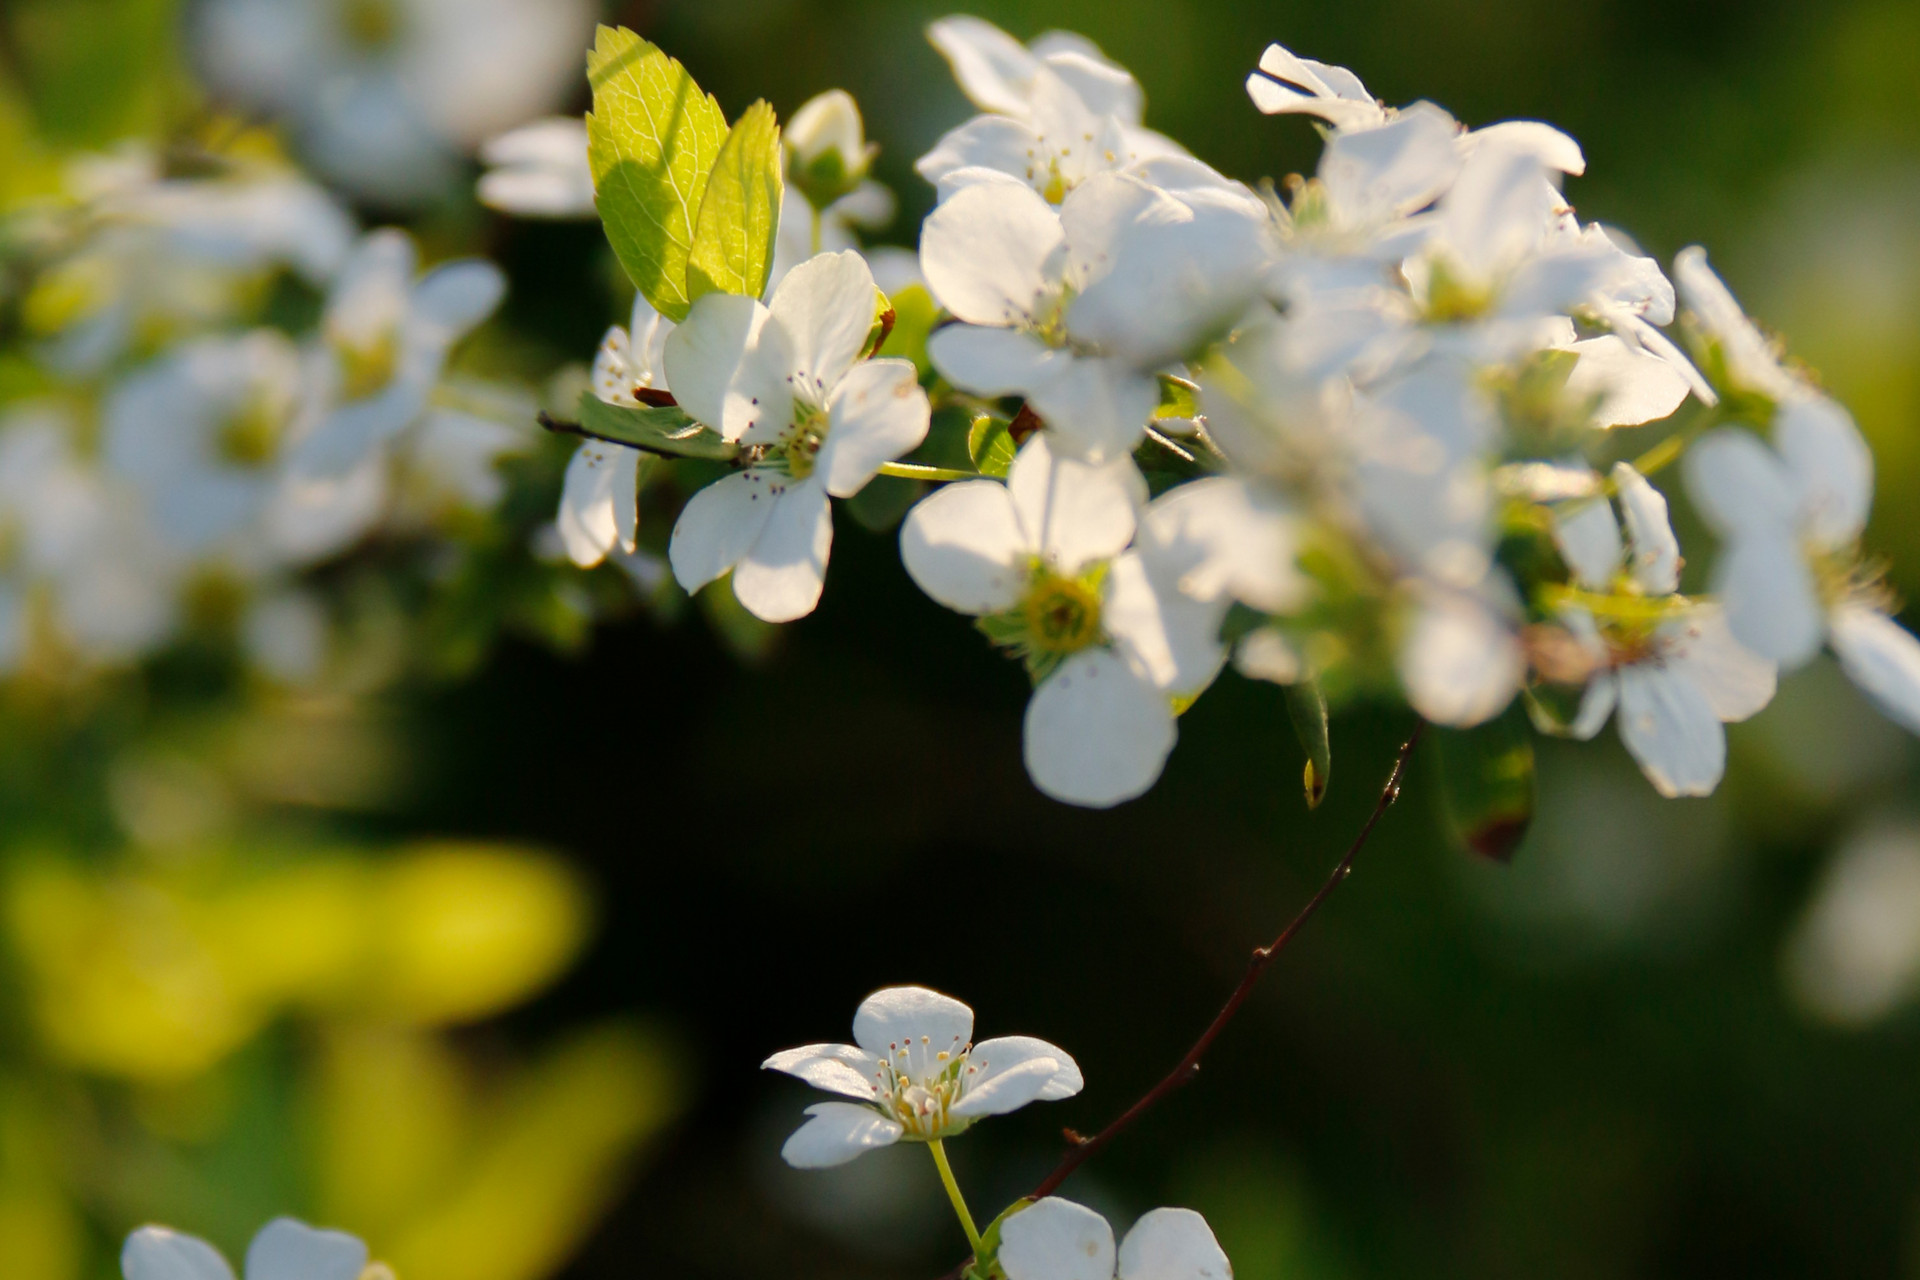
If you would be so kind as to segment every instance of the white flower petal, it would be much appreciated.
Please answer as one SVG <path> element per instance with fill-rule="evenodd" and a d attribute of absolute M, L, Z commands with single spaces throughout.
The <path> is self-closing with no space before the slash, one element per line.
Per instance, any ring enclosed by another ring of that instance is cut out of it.
<path fill-rule="evenodd" d="M 1140 1217 L 1119 1246 L 1118 1280 L 1232 1280 L 1232 1267 L 1203 1217 L 1195 1211 L 1179 1208 L 1157 1208 Z"/>
<path fill-rule="evenodd" d="M 1036 1060 L 1046 1060 L 1052 1063 L 1052 1073 L 1042 1090 L 1036 1096 L 1038 1100 L 1056 1101 L 1077 1095 L 1084 1086 L 1084 1078 L 1074 1059 L 1064 1050 L 1046 1041 L 1026 1036 L 993 1037 L 976 1045 L 970 1057 L 970 1064 L 979 1067 L 975 1087 L 1003 1072 Z"/>
<path fill-rule="evenodd" d="M 1145 482 L 1128 456 L 1096 466 L 1072 457 L 1057 457 L 1044 433 L 1033 436 L 1023 445 L 1009 472 L 1007 487 L 1028 546 L 1042 553 L 1060 573 L 1075 574 L 1091 563 L 1118 555 L 1133 537 L 1139 510 L 1146 501 Z"/>
<path fill-rule="evenodd" d="M 1782 459 L 1750 432 L 1722 427 L 1704 434 L 1686 453 L 1683 464 L 1689 494 L 1707 522 L 1723 535 L 1752 530 L 1787 532 L 1797 521 L 1798 489 Z"/>
<path fill-rule="evenodd" d="M 1152 501 L 1142 516 L 1138 538 L 1141 551 L 1162 571 L 1174 571 L 1179 590 L 1199 600 L 1236 599 L 1269 614 L 1288 614 L 1300 608 L 1312 590 L 1312 582 L 1301 573 L 1296 562 L 1301 535 L 1300 520 L 1285 500 L 1268 487 L 1237 477 L 1220 476 L 1182 484 Z"/>
<path fill-rule="evenodd" d="M 857 366 L 838 383 L 828 404 L 830 428 L 815 465 L 824 474 L 827 491 L 837 497 L 849 497 L 860 490 L 884 464 L 912 451 L 925 439 L 930 419 L 930 403 L 917 381 L 917 371 L 910 361 L 880 358 Z"/>
<path fill-rule="evenodd" d="M 1580 357 L 1565 383 L 1568 394 L 1577 398 L 1599 397 L 1593 420 L 1600 427 L 1632 426 L 1663 419 L 1675 412 L 1690 390 L 1686 375 L 1669 360 L 1632 345 L 1612 333 L 1574 343 L 1568 349 Z"/>
<path fill-rule="evenodd" d="M 1825 621 L 1810 570 L 1791 530 L 1742 534 L 1723 547 L 1715 566 L 1714 584 L 1733 636 L 1753 653 L 1790 671 L 1803 665 L 1817 653 L 1825 630 Z"/>
<path fill-rule="evenodd" d="M 1336 215 L 1347 227 L 1376 227 L 1421 210 L 1448 189 L 1461 169 L 1461 159 L 1455 140 L 1457 127 L 1450 116 L 1429 104 L 1417 104 L 1383 127 L 1339 134 L 1329 142 L 1317 169 Z"/>
<path fill-rule="evenodd" d="M 1116 1252 L 1112 1229 L 1098 1213 L 1069 1201 L 1049 1196 L 1007 1218 L 1002 1225 L 999 1261 L 1010 1280 L 1113 1280 Z"/>
<path fill-rule="evenodd" d="M 556 523 L 570 558 L 583 569 L 598 565 L 617 543 L 631 550 L 637 514 L 637 470 L 640 451 L 600 441 L 587 441 L 578 448 L 566 471 L 562 496 Z"/>
<path fill-rule="evenodd" d="M 779 368 L 788 352 L 785 335 L 769 328 L 770 311 L 756 300 L 714 292 L 697 300 L 687 319 L 666 339 L 664 357 L 667 378 L 679 404 L 690 416 L 735 442 L 765 418 L 784 426 L 792 411 L 793 387 L 785 380 L 791 366 Z"/>
<path fill-rule="evenodd" d="M 1518 692 L 1526 665 L 1516 630 L 1505 616 L 1474 594 L 1424 586 L 1418 590 L 1415 617 L 1399 651 L 1398 668 L 1413 708 L 1430 721 L 1456 727 L 1471 727 L 1498 715 Z"/>
<path fill-rule="evenodd" d="M 1619 526 L 1611 505 L 1603 496 L 1561 504 L 1552 509 L 1553 531 L 1556 545 L 1578 582 L 1590 590 L 1609 590 L 1614 574 L 1620 569 L 1624 553 Z"/>
<path fill-rule="evenodd" d="M 430 271 L 415 287 L 412 299 L 412 313 L 416 321 L 427 325 L 431 337 L 436 341 L 450 343 L 491 316 L 505 296 L 507 285 L 504 273 L 492 263 L 482 260 L 462 260 L 443 264 Z"/>
<path fill-rule="evenodd" d="M 1705 250 L 1692 245 L 1676 255 L 1674 277 L 1680 294 L 1719 345 L 1730 374 L 1737 385 L 1782 401 L 1801 393 L 1800 384 L 1781 367 L 1768 342 L 1708 263 Z"/>
<path fill-rule="evenodd" d="M 934 600 L 960 613 L 982 615 L 1013 608 L 1027 582 L 1027 559 L 1035 550 L 1023 531 L 1006 486 L 991 480 L 976 480 L 945 486 L 914 506 L 903 524 L 900 538 L 903 563 L 916 584 Z"/>
<path fill-rule="evenodd" d="M 669 558 L 677 581 L 690 595 L 734 568 L 755 546 L 773 513 L 777 497 L 777 481 L 766 472 L 749 470 L 727 476 L 697 492 L 682 511 L 670 539 Z"/>
<path fill-rule="evenodd" d="M 1168 697 L 1115 653 L 1094 648 L 1069 657 L 1034 692 L 1025 714 L 1024 757 L 1031 778 L 1041 792 L 1067 803 L 1102 809 L 1141 795 L 1157 780 L 1176 740 L 1177 728 Z"/>
<path fill-rule="evenodd" d="M 368 1261 L 368 1249 L 360 1239 L 342 1232 L 315 1229 L 290 1218 L 279 1218 L 265 1225 L 252 1240 L 246 1259 L 246 1280 L 358 1280 Z"/>
<path fill-rule="evenodd" d="M 803 1169 L 817 1169 L 835 1167 L 847 1163 L 867 1151 L 896 1143 L 903 1132 L 901 1125 L 870 1108 L 852 1103 L 827 1102 L 810 1106 L 805 1113 L 811 1118 L 791 1135 L 783 1146 L 781 1155 L 790 1166 Z"/>
<path fill-rule="evenodd" d="M 1697 604 L 1684 618 L 1661 628 L 1665 662 L 1670 669 L 1681 671 L 1703 694 L 1722 722 L 1739 722 L 1756 714 L 1770 703 L 1778 686 L 1775 664 L 1753 653 L 1735 639 L 1727 623 L 1724 610 L 1715 603 Z"/>
<path fill-rule="evenodd" d="M 1226 660 L 1219 634 L 1227 609 L 1227 600 L 1199 601 L 1183 594 L 1172 582 L 1157 581 L 1140 553 L 1131 551 L 1111 561 L 1105 583 L 1100 621 L 1118 645 L 1122 646 L 1158 687 L 1172 694 L 1193 695 L 1207 688 Z"/>
<path fill-rule="evenodd" d="M 1057 1065 L 1049 1058 L 1036 1058 L 1017 1064 L 976 1083 L 949 1111 L 954 1115 L 969 1118 L 1009 1113 L 1037 1100 L 1051 1082 Z"/>
<path fill-rule="evenodd" d="M 1849 603 L 1836 608 L 1832 616 L 1831 644 L 1850 680 L 1873 700 L 1885 715 L 1913 733 L 1920 734 L 1920 641 L 1886 615 L 1864 605 Z"/>
<path fill-rule="evenodd" d="M 983 111 L 1017 114 L 1026 111 L 1029 88 L 1039 63 L 1035 55 L 1013 37 L 988 21 L 967 14 L 941 18 L 928 26 L 927 38 L 949 63 L 963 93 Z"/>
<path fill-rule="evenodd" d="M 1618 685 L 1612 671 L 1603 671 L 1595 674 L 1589 681 L 1573 720 L 1565 730 L 1567 735 L 1579 741 L 1589 741 L 1595 737 L 1615 710 L 1618 699 Z"/>
<path fill-rule="evenodd" d="M 1585 173 L 1586 161 L 1578 142 L 1568 134 L 1546 123 L 1536 121 L 1518 120 L 1498 123 L 1473 130 L 1463 141 L 1469 149 L 1485 142 L 1493 142 L 1532 154 L 1551 170 L 1576 176 Z"/>
<path fill-rule="evenodd" d="M 957 1051 L 973 1039 L 974 1012 L 964 1003 L 942 993 L 918 986 L 885 987 L 869 996 L 859 1006 L 853 1022 L 854 1039 L 861 1048 L 882 1060 L 891 1058 L 897 1050 L 919 1042 L 932 1053 Z"/>
<path fill-rule="evenodd" d="M 757 540 L 735 569 L 733 588 L 739 603 L 762 621 L 778 623 L 793 621 L 812 613 L 821 595 L 832 538 L 830 505 L 824 484 L 818 474 L 806 481 L 789 485 L 774 498 L 772 510 Z"/>
<path fill-rule="evenodd" d="M 1124 460 L 1143 436 L 1149 418 L 1160 400 L 1157 378 L 1137 371 L 1123 361 L 1105 358 L 1075 356 L 1058 369 L 1053 379 L 1029 391 L 1029 402 L 1057 434 L 1061 448 L 1091 462 L 1113 459 Z"/>
<path fill-rule="evenodd" d="M 817 254 L 793 269 L 777 287 L 768 305 L 773 319 L 787 334 L 791 351 L 791 369 L 801 396 L 811 403 L 822 404 L 838 382 L 848 373 L 865 347 L 877 317 L 880 296 L 867 263 L 856 251 Z"/>
<path fill-rule="evenodd" d="M 771 1069 L 795 1076 L 816 1088 L 861 1100 L 870 1100 L 877 1095 L 876 1075 L 881 1071 L 881 1063 L 877 1057 L 851 1045 L 815 1044 L 775 1053 L 762 1063 L 762 1069 Z"/>
<path fill-rule="evenodd" d="M 921 267 L 930 289 L 941 305 L 964 322 L 990 326 L 1018 325 L 1030 319 L 1039 300 L 1051 287 L 1049 264 L 1064 241 L 1059 215 L 1036 193 L 998 184 L 971 187 L 957 193 L 927 218 L 921 233 Z"/>
<path fill-rule="evenodd" d="M 234 1280 L 231 1268 L 216 1250 L 199 1239 L 158 1226 L 147 1226 L 132 1232 L 123 1246 L 121 1261 L 124 1280 Z"/>
<path fill-rule="evenodd" d="M 978 326 L 961 323 L 942 327 L 929 338 L 928 353 L 935 368 L 956 387 L 986 396 L 1017 394 L 1025 395 L 1055 379 L 1073 358 L 1066 352 L 1050 348 L 1031 334 L 1007 328 Z"/>
<path fill-rule="evenodd" d="M 1649 663 L 1622 668 L 1617 673 L 1620 703 L 1617 722 L 1621 738 L 1655 788 L 1666 797 L 1710 795 L 1724 773 L 1726 749 L 1724 727 L 1703 692 L 1686 676 Z"/>
<path fill-rule="evenodd" d="M 1665 497 L 1627 462 L 1617 462 L 1610 473 L 1617 491 L 1631 546 L 1631 572 L 1642 589 L 1651 595 L 1667 595 L 1678 590 L 1681 559 L 1678 543 L 1672 529 Z"/>
<path fill-rule="evenodd" d="M 1811 395 L 1790 399 L 1780 406 L 1774 425 L 1776 447 L 1801 496 L 1801 516 L 1807 533 L 1824 547 L 1843 547 L 1858 537 L 1866 522 L 1873 498 L 1873 452 L 1844 408 L 1827 396 Z"/>
<path fill-rule="evenodd" d="M 916 173 L 937 186 L 942 205 L 968 186 L 983 181 L 980 174 L 993 173 L 1031 191 L 1046 185 L 1051 179 L 1051 167 L 1042 161 L 1044 143 L 1031 120 L 1000 115 L 981 115 L 949 131 L 936 142 L 935 146 L 915 163 Z"/>

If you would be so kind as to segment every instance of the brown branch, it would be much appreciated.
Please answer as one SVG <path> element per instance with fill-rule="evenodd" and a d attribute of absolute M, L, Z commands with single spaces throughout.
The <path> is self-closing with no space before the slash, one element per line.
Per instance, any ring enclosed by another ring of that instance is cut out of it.
<path fill-rule="evenodd" d="M 1420 721 L 1402 745 L 1373 810 L 1325 882 L 1278 936 L 1252 952 L 1245 972 L 1223 1007 L 1172 1071 L 1104 1129 L 1088 1139 L 1069 1130 L 1065 1131 L 1071 1146 L 1054 1169 L 1028 1196 L 1036 1200 L 1052 1194 L 1084 1163 L 1148 1111 L 1198 1074 L 1203 1056 L 1246 1001 L 1261 975 L 1351 872 L 1356 858 L 1385 814 L 1398 798 L 1408 762 L 1424 731 L 1425 723 Z M 958 1280 L 972 1260 L 951 1272 L 944 1280 Z"/>

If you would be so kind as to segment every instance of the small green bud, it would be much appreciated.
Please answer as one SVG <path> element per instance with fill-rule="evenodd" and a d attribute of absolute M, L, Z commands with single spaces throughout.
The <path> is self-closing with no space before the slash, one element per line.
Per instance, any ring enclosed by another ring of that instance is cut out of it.
<path fill-rule="evenodd" d="M 843 90 L 831 90 L 808 101 L 790 119 L 784 137 L 788 153 L 788 178 L 816 209 L 824 209 L 851 192 L 865 180 L 878 149 L 866 143 L 862 118 L 855 100 Z"/>

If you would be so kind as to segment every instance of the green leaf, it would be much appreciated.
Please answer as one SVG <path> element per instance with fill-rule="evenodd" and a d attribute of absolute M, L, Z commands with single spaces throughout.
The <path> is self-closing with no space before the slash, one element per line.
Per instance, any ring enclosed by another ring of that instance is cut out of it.
<path fill-rule="evenodd" d="M 1317 681 L 1307 678 L 1284 687 L 1288 713 L 1295 731 L 1307 756 L 1304 772 L 1305 799 L 1309 809 L 1317 808 L 1324 798 L 1330 774 L 1330 749 L 1326 698 Z"/>
<path fill-rule="evenodd" d="M 890 301 L 895 313 L 895 323 L 892 331 L 876 353 L 880 356 L 910 359 L 923 379 L 932 370 L 926 347 L 940 310 L 928 290 L 923 285 L 907 285 L 891 296 Z"/>
<path fill-rule="evenodd" d="M 1160 400 L 1152 415 L 1153 420 L 1176 419 L 1190 419 L 1199 415 L 1198 387 L 1188 380 L 1170 375 L 1163 374 L 1158 377 Z"/>
<path fill-rule="evenodd" d="M 714 291 L 756 298 L 764 294 L 771 270 L 783 196 L 781 136 L 772 107 L 762 100 L 747 109 L 727 137 L 715 160 L 701 204 L 687 267 L 687 289 L 690 300 Z"/>
<path fill-rule="evenodd" d="M 1509 862 L 1530 826 L 1536 806 L 1535 756 L 1528 720 L 1518 701 L 1499 717 L 1474 729 L 1458 730 L 1437 727 L 1430 731 L 1441 777 L 1443 808 L 1451 834 L 1461 847 L 1500 862 Z"/>
<path fill-rule="evenodd" d="M 729 129 L 717 102 L 705 95 L 680 63 L 628 29 L 601 26 L 588 59 L 588 76 L 593 92 L 593 112 L 587 116 L 590 160 L 598 207 L 609 240 L 628 276 L 659 313 L 677 322 L 685 319 L 691 300 L 686 277 L 700 205 Z"/>
<path fill-rule="evenodd" d="M 974 420 L 968 436 L 968 452 L 975 466 L 983 475 L 1005 478 L 1017 452 L 1007 423 L 988 415 L 982 415 Z"/>
<path fill-rule="evenodd" d="M 737 456 L 739 448 L 695 421 L 679 408 L 632 407 L 609 404 L 586 392 L 581 398 L 579 412 L 582 427 L 589 434 L 650 452 L 680 457 L 727 461 Z"/>

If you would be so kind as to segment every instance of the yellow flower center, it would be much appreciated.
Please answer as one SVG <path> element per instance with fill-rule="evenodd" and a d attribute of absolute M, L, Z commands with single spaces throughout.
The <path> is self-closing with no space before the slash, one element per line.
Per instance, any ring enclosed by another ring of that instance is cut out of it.
<path fill-rule="evenodd" d="M 811 476 L 830 425 L 825 414 L 814 412 L 797 424 L 786 438 L 781 448 L 790 475 L 796 479 L 805 479 Z"/>
<path fill-rule="evenodd" d="M 348 41 L 357 48 L 367 51 L 383 50 L 395 43 L 400 34 L 402 16 L 396 0 L 345 0 L 341 15 L 341 27 Z"/>
<path fill-rule="evenodd" d="M 1035 574 L 1019 606 L 1020 615 L 1026 626 L 1028 647 L 1037 652 L 1064 656 L 1075 653 L 1096 643 L 1100 637 L 1101 608 L 1099 595 L 1088 584 L 1042 569 Z"/>
<path fill-rule="evenodd" d="M 282 415 L 270 396 L 256 393 L 245 405 L 222 424 L 215 438 L 215 452 L 222 461 L 238 467 L 257 468 L 271 461 L 276 452 L 283 423 Z"/>
<path fill-rule="evenodd" d="M 399 355 L 398 334 L 390 331 L 371 342 L 357 343 L 337 338 L 333 342 L 342 368 L 342 397 L 349 401 L 365 399 L 383 390 L 393 379 L 398 367 Z"/>

